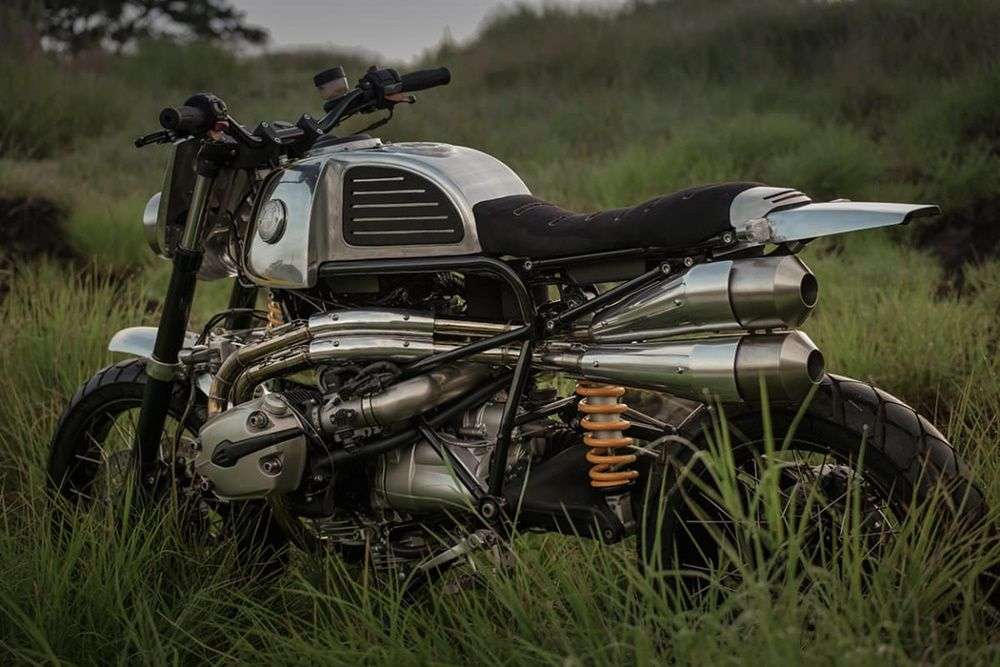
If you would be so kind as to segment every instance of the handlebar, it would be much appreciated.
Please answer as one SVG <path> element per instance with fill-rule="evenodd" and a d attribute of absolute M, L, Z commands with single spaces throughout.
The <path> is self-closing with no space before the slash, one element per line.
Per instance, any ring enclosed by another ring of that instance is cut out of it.
<path fill-rule="evenodd" d="M 167 130 L 173 131 L 179 134 L 199 134 L 210 130 L 214 124 L 215 119 L 201 109 L 193 106 L 165 107 L 160 113 L 159 120 L 162 127 Z"/>
<path fill-rule="evenodd" d="M 163 108 L 158 119 L 165 132 L 154 133 L 137 141 L 137 147 L 155 142 L 169 141 L 178 137 L 202 135 L 217 127 L 241 144 L 255 150 L 271 146 L 266 150 L 283 152 L 294 146 L 293 150 L 301 150 L 354 114 L 370 112 L 379 109 L 390 109 L 401 100 L 395 95 L 423 90 L 449 84 L 452 76 L 447 68 L 421 70 L 400 76 L 393 69 L 377 69 L 373 66 L 354 89 L 324 104 L 325 116 L 317 121 L 305 113 L 294 126 L 277 123 L 262 123 L 251 133 L 228 114 L 225 102 L 210 93 L 200 93 L 191 97 L 181 106 Z"/>
<path fill-rule="evenodd" d="M 451 77 L 450 71 L 446 68 L 442 67 L 441 68 L 422 70 L 400 76 L 401 88 L 401 93 L 414 92 L 427 89 L 434 87 L 446 85 L 450 83 Z"/>

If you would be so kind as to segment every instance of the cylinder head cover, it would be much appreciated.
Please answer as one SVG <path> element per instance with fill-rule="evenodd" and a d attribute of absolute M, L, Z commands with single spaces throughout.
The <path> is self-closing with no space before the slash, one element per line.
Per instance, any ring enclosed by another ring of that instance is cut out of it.
<path fill-rule="evenodd" d="M 236 406 L 208 420 L 199 432 L 200 448 L 195 460 L 195 471 L 211 483 L 211 490 L 219 497 L 225 499 L 250 499 L 291 492 L 300 486 L 308 451 L 300 415 L 280 394 L 272 393 Z"/>

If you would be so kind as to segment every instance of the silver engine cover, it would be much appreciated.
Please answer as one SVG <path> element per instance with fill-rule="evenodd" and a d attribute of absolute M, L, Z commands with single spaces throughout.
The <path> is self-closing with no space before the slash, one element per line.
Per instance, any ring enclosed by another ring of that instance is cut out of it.
<path fill-rule="evenodd" d="M 239 405 L 216 416 L 205 423 L 199 434 L 201 448 L 195 459 L 195 471 L 211 482 L 211 490 L 222 499 L 252 499 L 287 493 L 297 489 L 301 481 L 306 462 L 307 444 L 301 417 L 281 394 L 272 393 Z"/>
<path fill-rule="evenodd" d="M 473 499 L 454 473 L 450 463 L 443 460 L 425 439 L 413 445 L 395 450 L 382 456 L 377 467 L 373 490 L 375 506 L 413 513 L 441 512 L 444 508 L 471 512 L 474 508 Z M 504 402 L 492 401 L 480 407 L 466 412 L 454 436 L 439 432 L 438 437 L 472 476 L 485 486 L 504 407 Z M 515 430 L 508 459 L 508 469 L 527 453 Z"/>

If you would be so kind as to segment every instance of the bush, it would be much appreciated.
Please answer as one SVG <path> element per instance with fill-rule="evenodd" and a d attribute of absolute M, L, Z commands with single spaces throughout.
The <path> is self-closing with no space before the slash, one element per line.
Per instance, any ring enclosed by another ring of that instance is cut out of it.
<path fill-rule="evenodd" d="M 15 156 L 23 158 L 40 158 L 68 152 L 77 138 L 99 135 L 122 121 L 129 111 L 131 90 L 111 78 L 67 67 L 46 56 L 26 57 L 0 52 L 0 156 Z"/>

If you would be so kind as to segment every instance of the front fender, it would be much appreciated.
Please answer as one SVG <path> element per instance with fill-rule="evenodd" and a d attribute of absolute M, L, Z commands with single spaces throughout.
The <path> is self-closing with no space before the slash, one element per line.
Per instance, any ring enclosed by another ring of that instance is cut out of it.
<path fill-rule="evenodd" d="M 127 327 L 119 331 L 111 338 L 108 344 L 108 350 L 112 352 L 121 353 L 129 356 L 148 359 L 152 358 L 158 327 L 146 326 Z M 195 384 L 204 395 L 208 396 L 212 381 L 212 374 L 203 371 L 196 375 Z M 199 335 L 188 330 L 184 338 L 184 347 L 191 347 L 195 345 Z"/>

